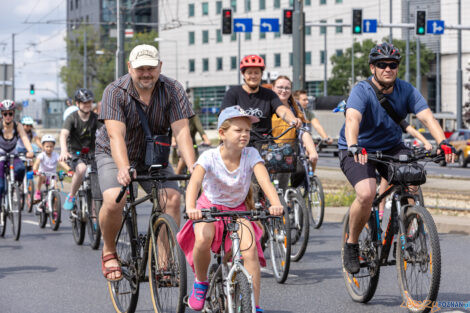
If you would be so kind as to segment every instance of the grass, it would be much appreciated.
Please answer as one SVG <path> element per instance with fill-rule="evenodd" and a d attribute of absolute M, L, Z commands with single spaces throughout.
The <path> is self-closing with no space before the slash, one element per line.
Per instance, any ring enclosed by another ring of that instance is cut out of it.
<path fill-rule="evenodd" d="M 345 206 L 349 207 L 352 203 L 354 200 L 356 196 L 354 191 L 353 188 L 348 185 L 345 186 L 344 185 L 341 189 L 331 192 L 325 192 L 325 206 L 328 207 L 338 207 Z"/>

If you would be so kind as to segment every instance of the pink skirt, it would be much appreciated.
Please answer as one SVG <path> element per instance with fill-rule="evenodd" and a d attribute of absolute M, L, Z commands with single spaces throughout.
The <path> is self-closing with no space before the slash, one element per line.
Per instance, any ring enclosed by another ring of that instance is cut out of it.
<path fill-rule="evenodd" d="M 193 227 L 193 220 L 188 220 L 177 235 L 177 240 L 185 256 L 187 261 L 193 270 L 194 273 L 193 249 L 195 242 L 195 237 Z M 221 205 L 215 205 L 211 203 L 203 193 L 197 201 L 196 209 L 215 207 L 219 210 L 224 211 L 247 211 L 244 203 L 235 208 L 231 208 Z M 212 252 L 219 253 L 221 248 L 224 226 L 222 221 L 218 221 L 213 223 L 215 227 L 215 232 L 213 241 L 211 247 Z M 262 236 L 262 230 L 256 223 L 252 222 L 251 223 L 255 233 L 255 239 L 260 265 L 265 268 L 266 265 L 266 261 L 262 250 L 260 241 Z M 228 233 L 225 239 L 225 252 L 228 253 L 231 249 L 232 243 Z"/>

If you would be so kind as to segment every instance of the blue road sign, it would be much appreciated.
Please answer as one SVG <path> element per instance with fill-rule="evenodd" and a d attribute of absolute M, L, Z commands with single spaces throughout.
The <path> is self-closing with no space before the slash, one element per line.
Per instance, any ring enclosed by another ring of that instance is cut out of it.
<path fill-rule="evenodd" d="M 363 32 L 366 33 L 376 33 L 377 31 L 377 20 L 375 19 L 364 19 L 363 22 Z"/>
<path fill-rule="evenodd" d="M 29 105 L 29 101 L 27 100 L 23 100 L 22 105 L 23 107 L 27 107 Z"/>
<path fill-rule="evenodd" d="M 260 32 L 279 32 L 280 27 L 279 26 L 279 19 L 275 18 L 261 18 L 260 21 Z"/>
<path fill-rule="evenodd" d="M 445 25 L 444 20 L 428 20 L 427 23 L 427 33 L 431 34 L 440 35 L 444 33 Z"/>
<path fill-rule="evenodd" d="M 234 18 L 233 21 L 233 28 L 234 32 L 252 32 L 253 26 L 253 20 L 250 18 Z"/>

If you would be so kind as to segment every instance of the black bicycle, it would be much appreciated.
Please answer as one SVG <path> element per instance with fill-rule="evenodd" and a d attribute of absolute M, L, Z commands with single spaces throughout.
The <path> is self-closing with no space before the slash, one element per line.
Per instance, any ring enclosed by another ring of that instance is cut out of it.
<path fill-rule="evenodd" d="M 427 312 L 431 309 L 428 304 L 436 300 L 439 288 L 441 269 L 441 260 L 439 240 L 437 230 L 432 217 L 425 207 L 419 205 L 419 197 L 415 192 L 415 186 L 425 183 L 426 173 L 423 166 L 417 161 L 427 160 L 437 162 L 443 160 L 445 156 L 427 152 L 414 152 L 410 155 L 390 156 L 379 152 L 367 155 L 369 160 L 385 164 L 389 168 L 390 186 L 386 191 L 375 198 L 369 220 L 359 235 L 359 246 L 360 272 L 353 275 L 349 273 L 343 268 L 343 275 L 347 290 L 354 301 L 365 303 L 372 299 L 378 284 L 381 266 L 397 265 L 399 285 L 403 300 L 409 310 L 413 312 Z M 391 212 L 386 230 L 383 234 L 380 225 L 378 211 L 379 203 L 390 195 L 392 199 Z M 344 218 L 342 242 L 343 247 L 349 235 L 349 211 Z M 393 258 L 389 259 L 389 255 L 393 245 Z M 342 248 L 342 259 L 345 252 Z"/>
<path fill-rule="evenodd" d="M 127 187 L 123 187 L 115 202 L 119 203 L 127 190 L 129 191 L 126 205 L 123 211 L 123 217 L 121 227 L 116 238 L 116 250 L 121 264 L 123 279 L 113 282 L 108 282 L 108 287 L 112 302 L 116 312 L 122 312 L 131 313 L 135 311 L 139 295 L 139 282 L 149 281 L 152 301 L 155 312 L 176 312 L 180 313 L 185 311 L 183 300 L 187 292 L 186 267 L 185 257 L 176 239 L 178 228 L 173 218 L 164 212 L 164 208 L 161 204 L 163 188 L 160 183 L 171 180 L 188 180 L 190 175 L 161 176 L 158 170 L 159 166 L 151 166 L 148 175 L 139 175 L 132 179 L 132 182 L 152 182 L 152 189 L 150 194 L 136 200 L 136 195 L 132 183 Z M 137 213 L 136 206 L 149 200 L 153 203 L 146 235 L 138 232 Z M 130 175 L 134 176 L 135 170 L 131 168 Z M 146 276 L 147 264 L 148 266 L 148 276 Z"/>

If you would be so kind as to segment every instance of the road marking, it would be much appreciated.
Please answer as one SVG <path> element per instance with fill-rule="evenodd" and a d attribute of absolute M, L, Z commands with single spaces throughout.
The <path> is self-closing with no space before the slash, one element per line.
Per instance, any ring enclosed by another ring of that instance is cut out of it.
<path fill-rule="evenodd" d="M 23 223 L 34 225 L 38 226 L 40 224 L 38 222 L 26 220 L 23 220 Z"/>
<path fill-rule="evenodd" d="M 263 273 L 271 275 L 274 275 L 274 273 L 271 269 L 265 268 L 262 267 L 260 271 Z M 298 275 L 294 274 L 289 274 L 288 277 L 292 277 L 295 278 L 299 277 Z"/>

